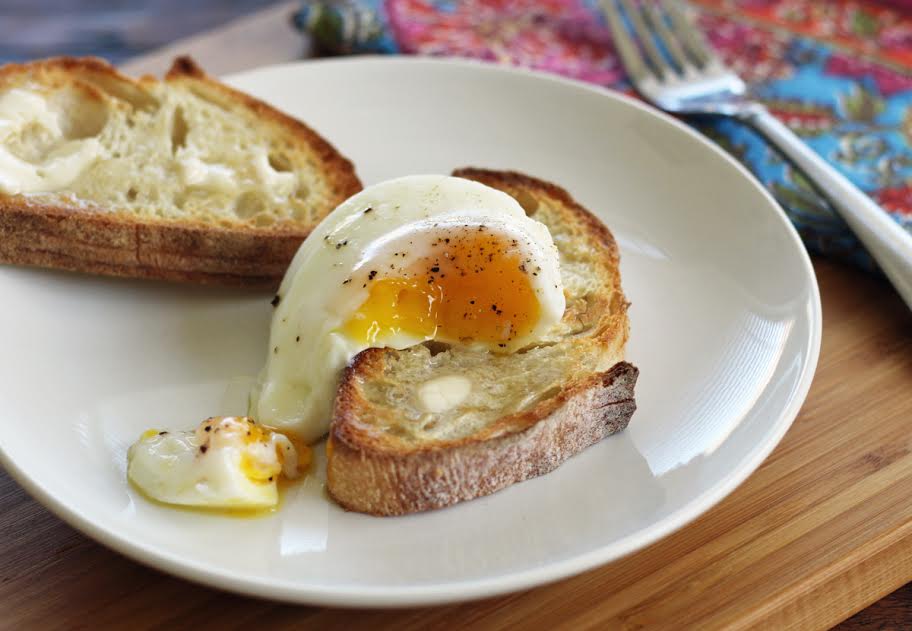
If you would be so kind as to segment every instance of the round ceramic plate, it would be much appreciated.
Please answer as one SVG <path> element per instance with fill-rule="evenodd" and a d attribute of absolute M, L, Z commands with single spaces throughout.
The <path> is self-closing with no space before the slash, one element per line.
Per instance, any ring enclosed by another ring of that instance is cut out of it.
<path fill-rule="evenodd" d="M 0 268 L 0 340 L 6 360 L 0 363 L 0 440 L 3 464 L 37 499 L 83 532 L 139 561 L 190 579 L 248 594 L 303 603 L 369 605 L 435 603 L 493 595 L 558 579 L 628 554 L 683 526 L 726 496 L 756 468 L 784 435 L 806 395 L 818 356 L 821 326 L 818 290 L 809 260 L 795 232 L 773 200 L 736 162 L 688 128 L 626 97 L 548 76 L 464 62 L 372 58 L 291 64 L 235 75 L 229 82 L 308 122 L 353 160 L 365 184 L 413 173 L 444 173 L 466 165 L 519 170 L 558 183 L 606 222 L 621 245 L 623 286 L 632 304 L 628 359 L 639 367 L 638 408 L 628 429 L 571 459 L 556 471 L 490 496 L 435 512 L 396 518 L 377 518 L 343 511 L 326 498 L 319 474 L 294 487 L 279 511 L 267 517 L 240 519 L 165 508 L 143 500 L 125 481 L 126 448 L 147 427 L 186 428 L 215 413 L 243 413 L 245 388 L 264 360 L 271 307 L 269 294 L 118 280 L 11 267 Z"/>

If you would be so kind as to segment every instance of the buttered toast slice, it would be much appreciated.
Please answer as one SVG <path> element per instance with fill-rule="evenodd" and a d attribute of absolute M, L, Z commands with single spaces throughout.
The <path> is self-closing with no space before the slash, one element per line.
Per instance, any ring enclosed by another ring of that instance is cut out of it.
<path fill-rule="evenodd" d="M 438 508 L 498 491 L 508 485 L 552 471 L 570 456 L 626 427 L 635 409 L 634 388 L 639 370 L 622 360 L 628 334 L 627 303 L 621 288 L 617 245 L 608 229 L 559 187 L 518 173 L 463 169 L 453 173 L 502 190 L 516 198 L 529 215 L 548 226 L 558 249 L 567 305 L 562 321 L 539 343 L 514 354 L 502 355 L 429 343 L 401 351 L 375 348 L 361 352 L 346 370 L 337 394 L 327 449 L 328 491 L 346 509 L 379 515 L 397 515 Z"/>
<path fill-rule="evenodd" d="M 162 82 L 148 76 L 134 81 L 96 58 L 56 58 L 0 67 L 0 262 L 43 266 L 110 275 L 241 285 L 277 285 L 301 241 L 331 209 L 362 188 L 351 163 L 312 129 L 264 103 L 207 77 L 189 58 L 178 58 Z"/>

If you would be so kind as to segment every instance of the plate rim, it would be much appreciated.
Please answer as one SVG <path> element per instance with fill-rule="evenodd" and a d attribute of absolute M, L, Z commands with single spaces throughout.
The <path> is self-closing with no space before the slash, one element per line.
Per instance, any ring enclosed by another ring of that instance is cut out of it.
<path fill-rule="evenodd" d="M 37 483 L 12 460 L 0 441 L 0 463 L 15 481 L 56 516 L 97 542 L 141 564 L 196 583 L 244 595 L 297 604 L 360 607 L 400 607 L 445 604 L 501 595 L 551 583 L 628 556 L 681 529 L 712 508 L 744 482 L 762 464 L 788 431 L 806 399 L 818 364 L 822 335 L 822 310 L 819 288 L 810 257 L 794 226 L 772 196 L 747 168 L 709 139 L 677 119 L 629 95 L 593 84 L 540 71 L 469 59 L 404 56 L 362 55 L 363 56 L 300 60 L 266 65 L 221 77 L 228 84 L 268 71 L 292 71 L 301 66 L 326 65 L 402 65 L 464 68 L 475 71 L 524 76 L 530 80 L 554 82 L 576 90 L 582 90 L 623 103 L 672 125 L 733 166 L 767 202 L 773 212 L 785 226 L 810 281 L 811 324 L 804 366 L 787 406 L 781 412 L 765 442 L 757 447 L 738 467 L 687 504 L 646 528 L 624 536 L 611 544 L 535 568 L 469 580 L 432 583 L 406 587 L 324 586 L 307 586 L 281 579 L 261 580 L 173 554 L 127 537 L 96 523 Z"/>

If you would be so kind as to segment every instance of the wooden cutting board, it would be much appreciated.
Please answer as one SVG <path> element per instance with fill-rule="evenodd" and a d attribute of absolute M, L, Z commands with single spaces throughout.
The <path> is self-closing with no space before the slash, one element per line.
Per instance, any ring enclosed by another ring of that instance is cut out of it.
<path fill-rule="evenodd" d="M 140 566 L 90 541 L 47 512 L 0 470 L 0 629 L 148 628 L 235 627 L 254 625 L 259 629 L 307 624 L 324 630 L 360 628 L 397 629 L 450 627 L 501 628 L 512 625 L 534 628 L 714 629 L 719 628 L 826 629 L 912 579 L 912 315 L 885 282 L 835 263 L 815 260 L 823 301 L 824 335 L 819 367 L 806 404 L 791 430 L 763 466 L 720 505 L 672 536 L 632 556 L 567 580 L 510 596 L 438 608 L 385 611 L 360 611 L 287 606 L 239 597 L 200 587 Z M 298 55 L 301 46 L 285 20 L 294 3 L 280 6 L 136 62 L 129 70 L 160 72 L 174 53 L 190 51 L 213 71 L 226 72 L 249 65 L 285 61 Z"/>
<path fill-rule="evenodd" d="M 404 629 L 460 623 L 487 629 L 513 625 L 539 628 L 712 629 L 721 628 L 826 629 L 912 579 L 912 315 L 884 282 L 834 263 L 815 261 L 824 303 L 824 338 L 818 372 L 807 402 L 791 430 L 764 465 L 720 505 L 672 536 L 632 556 L 574 578 L 523 593 L 479 602 L 438 608 L 392 611 L 362 611 L 293 607 L 223 594 L 146 569 L 86 539 L 33 502 L 5 473 L 0 480 L 0 629 L 94 628 L 129 623 L 135 627 L 256 624 L 258 629 L 305 622 L 327 631 L 365 625 L 381 629 Z"/>

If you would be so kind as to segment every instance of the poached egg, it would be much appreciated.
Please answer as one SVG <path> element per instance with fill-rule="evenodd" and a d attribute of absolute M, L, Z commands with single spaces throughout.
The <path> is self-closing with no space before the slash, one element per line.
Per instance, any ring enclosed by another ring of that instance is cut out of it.
<path fill-rule="evenodd" d="M 259 389 L 252 394 L 250 413 L 261 421 L 312 443 L 327 432 L 336 388 L 343 368 L 362 350 L 372 347 L 405 348 L 430 340 L 507 354 L 537 340 L 564 315 L 565 303 L 557 251 L 547 227 L 527 216 L 518 202 L 505 193 L 469 179 L 425 174 L 400 178 L 370 186 L 339 205 L 300 246 L 275 297 L 267 361 L 261 375 Z"/>
<path fill-rule="evenodd" d="M 263 427 L 247 417 L 213 417 L 205 421 L 194 430 L 177 432 L 149 430 L 128 450 L 128 477 L 146 496 L 164 503 L 209 508 L 257 510 L 275 507 L 278 502 L 277 480 L 282 476 L 291 479 L 299 475 L 299 467 L 309 459 L 309 451 L 301 454 L 286 436 Z"/>

